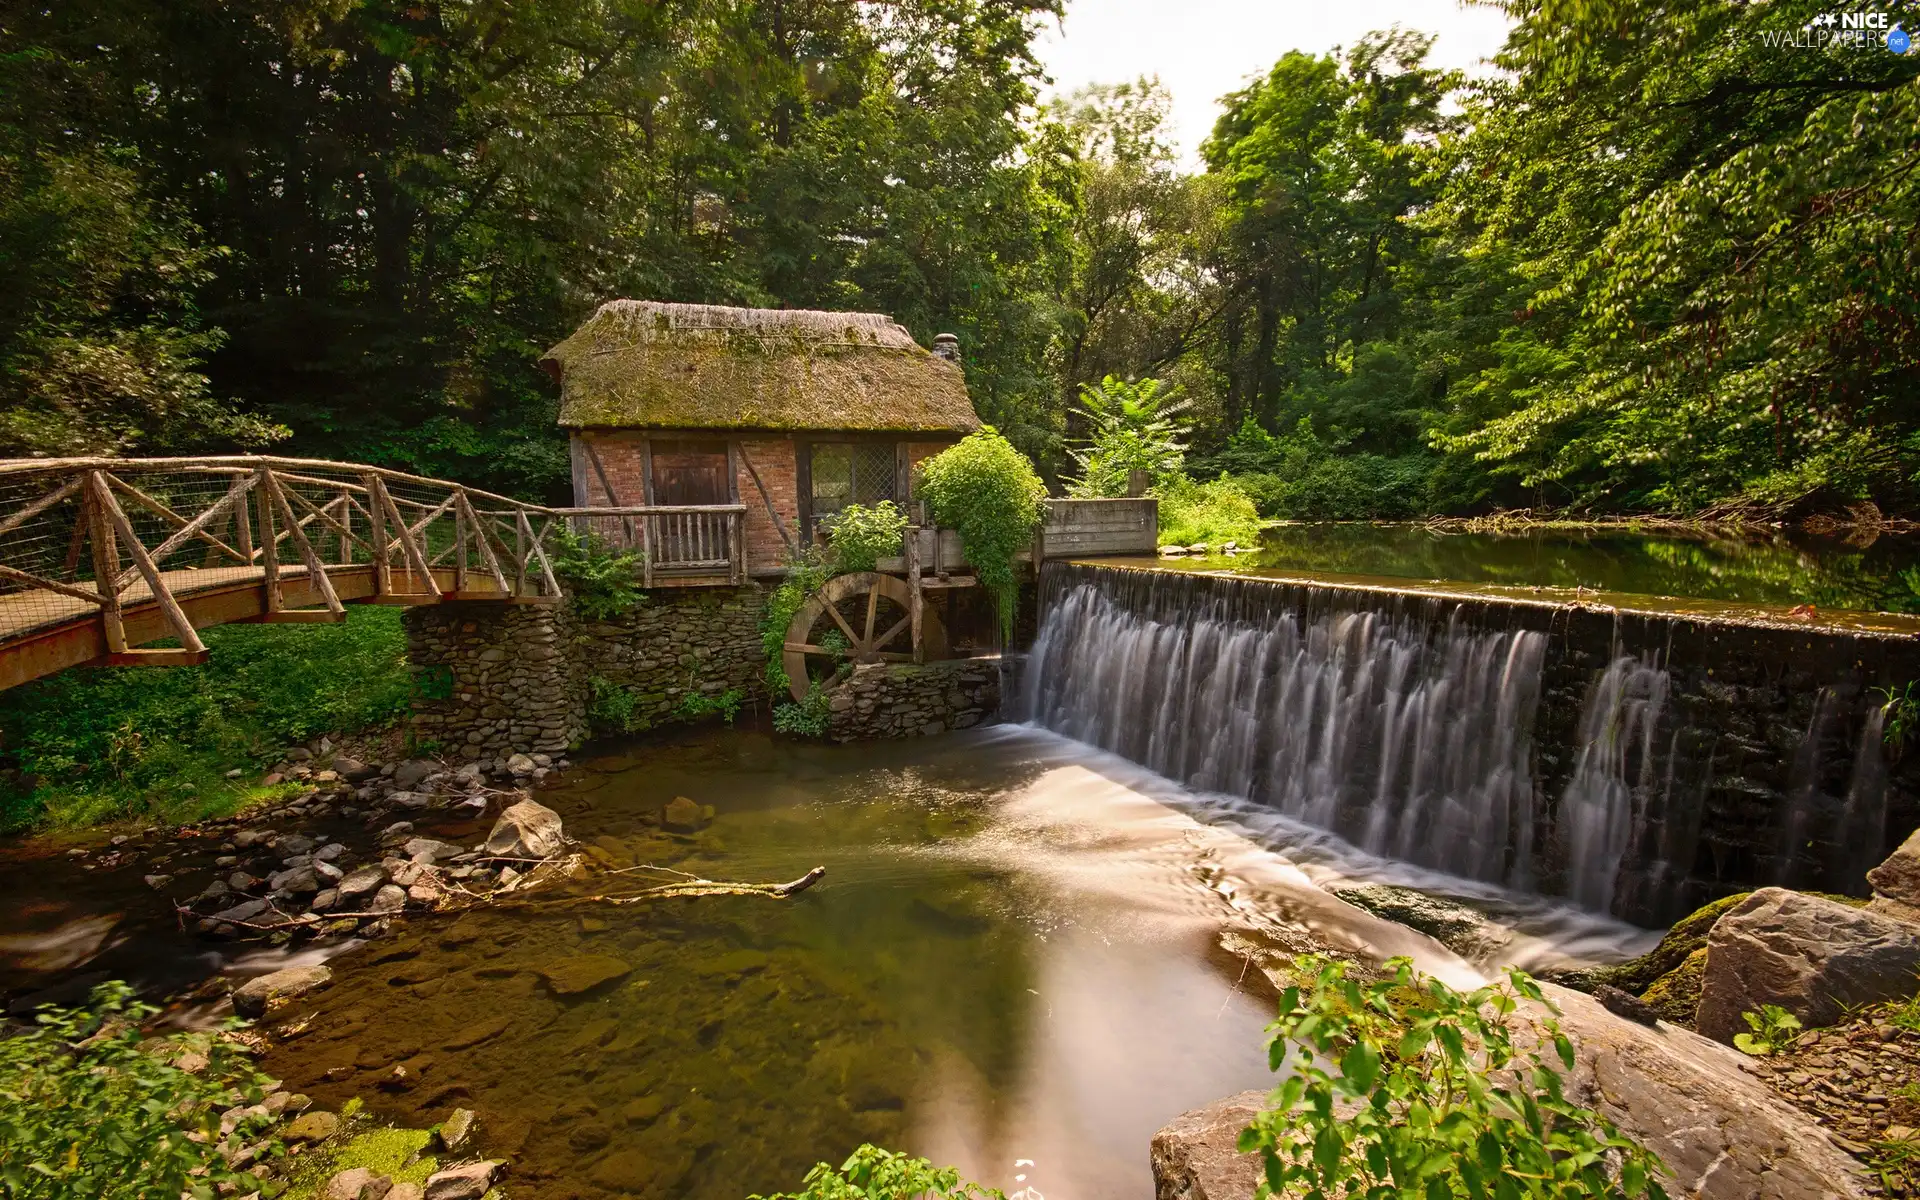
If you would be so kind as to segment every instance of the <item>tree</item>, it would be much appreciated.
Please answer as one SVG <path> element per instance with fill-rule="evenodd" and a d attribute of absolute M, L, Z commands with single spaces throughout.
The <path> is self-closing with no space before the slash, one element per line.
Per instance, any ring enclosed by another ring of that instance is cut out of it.
<path fill-rule="evenodd" d="M 1181 473 L 1190 424 L 1177 418 L 1192 405 L 1156 378 L 1129 384 L 1109 374 L 1097 386 L 1081 385 L 1079 410 L 1090 433 L 1081 445 L 1068 451 L 1082 473 L 1069 487 L 1069 494 L 1078 498 L 1127 496 L 1131 471 L 1145 471 L 1157 482 Z"/>

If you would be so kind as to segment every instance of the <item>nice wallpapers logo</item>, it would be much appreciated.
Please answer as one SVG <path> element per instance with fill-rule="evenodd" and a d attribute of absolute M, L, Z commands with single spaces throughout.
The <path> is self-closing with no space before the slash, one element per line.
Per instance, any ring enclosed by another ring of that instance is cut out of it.
<path fill-rule="evenodd" d="M 1911 44 L 1910 34 L 1886 11 L 1864 11 L 1860 12 L 1830 12 L 1819 14 L 1799 30 L 1759 30 L 1759 36 L 1764 44 L 1775 49 L 1883 49 L 1902 56 L 1909 51 Z"/>

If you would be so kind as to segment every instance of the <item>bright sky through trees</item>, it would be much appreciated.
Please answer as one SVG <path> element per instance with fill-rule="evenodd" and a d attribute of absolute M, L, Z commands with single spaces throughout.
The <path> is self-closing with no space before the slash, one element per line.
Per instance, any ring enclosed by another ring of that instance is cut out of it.
<path fill-rule="evenodd" d="M 1337 45 L 1353 46 L 1364 33 L 1397 25 L 1438 35 L 1428 64 L 1471 71 L 1499 48 L 1511 23 L 1500 9 L 1442 0 L 1069 0 L 1064 27 L 1049 27 L 1036 47 L 1057 91 L 1064 93 L 1090 83 L 1114 83 L 1156 74 L 1173 96 L 1172 121 L 1179 149 L 1188 166 L 1198 165 L 1198 149 L 1221 112 L 1217 99 L 1243 85 L 1249 75 L 1265 72 L 1288 49 L 1320 54 Z"/>

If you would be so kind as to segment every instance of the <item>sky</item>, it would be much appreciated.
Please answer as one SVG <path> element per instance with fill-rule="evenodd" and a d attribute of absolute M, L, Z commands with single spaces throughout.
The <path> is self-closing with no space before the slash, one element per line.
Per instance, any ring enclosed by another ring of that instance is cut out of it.
<path fill-rule="evenodd" d="M 1463 5 L 1456 0 L 1069 0 L 1064 24 L 1045 30 L 1039 53 L 1059 93 L 1092 83 L 1112 83 L 1156 74 L 1172 93 L 1174 134 L 1184 160 L 1192 166 L 1219 112 L 1217 98 L 1242 86 L 1249 76 L 1263 73 L 1290 48 L 1318 54 L 1356 41 L 1368 31 L 1398 25 L 1439 35 L 1429 60 L 1436 66 L 1469 69 L 1498 49 L 1508 29 L 1506 17 L 1493 8 Z"/>

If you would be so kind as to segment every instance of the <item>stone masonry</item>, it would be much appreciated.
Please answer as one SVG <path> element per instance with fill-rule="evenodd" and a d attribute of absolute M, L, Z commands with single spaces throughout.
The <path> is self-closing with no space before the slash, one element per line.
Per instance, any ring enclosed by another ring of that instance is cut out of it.
<path fill-rule="evenodd" d="M 758 630 L 767 592 L 756 585 L 733 589 L 659 589 L 645 603 L 613 621 L 580 621 L 564 608 L 480 603 L 427 606 L 407 610 L 408 654 L 419 684 L 411 725 L 416 736 L 460 758 L 497 757 L 517 751 L 560 751 L 583 742 L 593 731 L 590 708 L 594 695 L 620 689 L 632 694 L 635 729 L 668 722 L 690 694 L 717 696 L 732 688 L 748 699 L 765 700 L 764 657 Z"/>
<path fill-rule="evenodd" d="M 497 757 L 517 751 L 561 752 L 579 740 L 586 728 L 585 693 L 576 685 L 562 611 L 542 606 L 484 603 L 452 603 L 407 609 L 405 616 L 409 661 L 415 669 L 417 695 L 413 706 L 412 731 L 419 740 L 438 743 L 443 752 L 463 758 Z"/>
<path fill-rule="evenodd" d="M 998 708 L 1000 697 L 999 661 L 990 658 L 918 664 L 874 664 L 855 668 L 851 676 L 827 691 L 831 716 L 828 737 L 837 742 L 927 735 L 973 726 L 990 717 Z"/>

